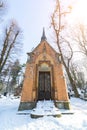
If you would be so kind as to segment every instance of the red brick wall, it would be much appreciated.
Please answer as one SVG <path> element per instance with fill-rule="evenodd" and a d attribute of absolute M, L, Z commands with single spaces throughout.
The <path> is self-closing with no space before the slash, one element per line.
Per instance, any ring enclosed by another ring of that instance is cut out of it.
<path fill-rule="evenodd" d="M 50 61 L 51 66 L 53 66 L 53 72 L 52 70 L 53 76 L 52 74 L 53 80 L 54 80 L 52 86 L 53 84 L 54 90 L 54 98 L 55 100 L 64 101 L 68 101 L 67 89 L 66 88 L 65 80 L 63 75 L 62 64 L 59 63 L 57 58 L 56 56 L 56 52 L 50 47 L 48 43 L 45 42 L 47 41 L 42 41 L 44 42 L 40 43 L 32 53 L 32 60 L 28 62 L 27 61 L 26 68 L 24 81 L 22 93 L 21 100 L 23 102 L 33 101 L 37 99 L 37 95 L 38 85 L 37 81 L 38 77 L 37 72 L 38 71 L 36 67 L 37 64 L 39 67 L 39 61 L 44 61 L 42 62 Z M 44 56 L 45 54 L 45 58 Z"/>

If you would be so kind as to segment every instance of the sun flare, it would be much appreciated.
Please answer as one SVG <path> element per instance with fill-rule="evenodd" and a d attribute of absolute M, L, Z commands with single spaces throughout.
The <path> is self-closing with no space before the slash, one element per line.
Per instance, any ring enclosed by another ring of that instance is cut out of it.
<path fill-rule="evenodd" d="M 87 23 L 87 0 L 79 0 L 77 1 L 76 1 L 75 5 L 72 9 L 72 12 L 70 18 L 71 16 L 71 21 L 77 22 L 76 21 Z"/>

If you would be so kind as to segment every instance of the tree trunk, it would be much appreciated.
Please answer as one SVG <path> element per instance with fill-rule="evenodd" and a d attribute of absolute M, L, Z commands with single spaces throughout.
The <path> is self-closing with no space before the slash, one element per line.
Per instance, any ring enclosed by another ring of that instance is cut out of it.
<path fill-rule="evenodd" d="M 68 12 L 62 12 L 64 13 L 61 12 L 60 1 L 59 0 L 55 1 L 57 2 L 56 5 L 56 7 L 51 18 L 52 22 L 51 24 L 52 24 L 56 37 L 56 42 L 60 55 L 61 53 L 61 58 L 64 66 L 66 70 L 68 77 L 72 86 L 72 88 L 74 92 L 76 97 L 80 97 L 79 96 L 76 85 L 69 70 L 69 68 L 66 63 L 64 57 L 64 55 L 61 48 L 60 39 L 59 40 L 60 36 L 60 33 L 64 26 L 64 25 L 61 24 L 62 17 L 61 19 L 62 15 L 68 14 L 66 13 L 70 13 Z M 72 57 L 68 60 L 68 66 L 69 64 Z M 58 24 L 57 21 L 54 19 L 57 19 L 58 18 L 59 22 L 58 20 Z"/>
<path fill-rule="evenodd" d="M 79 97 L 79 93 L 78 93 L 76 85 L 74 80 L 73 79 L 69 70 L 69 66 L 68 68 L 65 62 L 61 48 L 59 42 L 59 33 L 57 36 L 57 44 L 59 51 L 60 52 L 62 61 L 65 68 L 70 82 L 73 90 L 75 94 L 75 97 Z"/>

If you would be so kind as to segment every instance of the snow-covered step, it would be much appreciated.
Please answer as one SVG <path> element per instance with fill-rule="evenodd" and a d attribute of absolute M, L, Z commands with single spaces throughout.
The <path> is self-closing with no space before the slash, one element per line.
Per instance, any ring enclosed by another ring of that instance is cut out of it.
<path fill-rule="evenodd" d="M 53 101 L 49 100 L 51 101 L 47 101 L 45 100 L 43 101 L 38 101 L 36 107 L 37 108 L 34 108 L 31 112 L 31 117 L 36 118 L 46 116 L 50 116 L 61 117 L 61 111 L 60 113 L 59 109 L 56 108 Z"/>
<path fill-rule="evenodd" d="M 50 101 L 45 100 L 43 101 L 38 101 L 37 104 L 36 108 L 40 108 L 47 109 L 55 107 L 54 104 L 54 102 L 50 100 Z"/>

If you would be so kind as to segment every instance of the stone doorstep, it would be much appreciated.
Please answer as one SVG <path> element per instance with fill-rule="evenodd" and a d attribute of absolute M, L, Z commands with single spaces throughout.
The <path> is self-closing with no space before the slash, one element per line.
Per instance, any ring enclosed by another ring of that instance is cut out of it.
<path fill-rule="evenodd" d="M 61 113 L 59 114 L 53 114 L 41 115 L 29 113 L 24 113 L 26 112 L 22 113 L 24 112 L 20 113 L 16 113 L 19 115 L 30 115 L 32 119 L 33 118 L 38 118 L 46 116 L 47 116 L 60 117 L 61 117 Z"/>
<path fill-rule="evenodd" d="M 33 118 L 37 118 L 47 116 L 60 117 L 61 117 L 61 112 L 58 110 L 53 113 L 53 111 L 51 110 L 43 110 L 43 112 L 42 113 L 38 113 L 36 110 L 36 113 L 34 109 L 34 111 L 32 110 L 30 115 L 32 119 Z"/>
<path fill-rule="evenodd" d="M 41 114 L 36 114 L 32 113 L 30 114 L 31 118 L 38 118 L 46 116 L 49 116 L 58 117 L 58 118 L 62 116 L 63 115 L 70 115 L 74 114 L 74 111 L 68 110 L 59 110 L 59 113 L 51 114 L 46 114 L 42 115 L 44 114 L 39 115 Z"/>
<path fill-rule="evenodd" d="M 63 115 L 67 114 L 71 114 L 75 113 L 71 110 L 64 109 L 60 109 L 55 107 L 54 102 L 50 102 L 44 101 L 42 102 L 38 102 L 36 108 L 32 109 L 33 110 L 29 110 L 19 111 L 18 114 L 20 115 L 24 115 L 22 114 L 27 115 L 29 115 L 30 113 L 31 118 L 38 118 L 46 116 L 49 116 L 58 117 L 58 118 L 62 116 Z M 54 107 L 54 111 L 53 109 Z"/>
<path fill-rule="evenodd" d="M 21 115 L 30 115 L 32 119 L 33 118 L 40 118 L 46 116 L 51 116 L 60 118 L 62 115 L 71 115 L 75 113 L 73 110 L 61 110 L 60 108 L 60 111 L 59 109 L 60 113 L 54 114 L 46 114 L 48 115 L 44 114 L 45 115 L 41 114 L 43 115 L 37 114 L 35 114 L 31 112 L 26 112 L 28 111 L 24 112 L 19 112 L 16 114 Z"/>
<path fill-rule="evenodd" d="M 42 115 L 30 114 L 31 118 L 40 118 L 46 116 L 51 116 L 60 118 L 61 116 L 61 114 L 55 114 L 51 115 L 51 114 L 46 115 Z"/>

